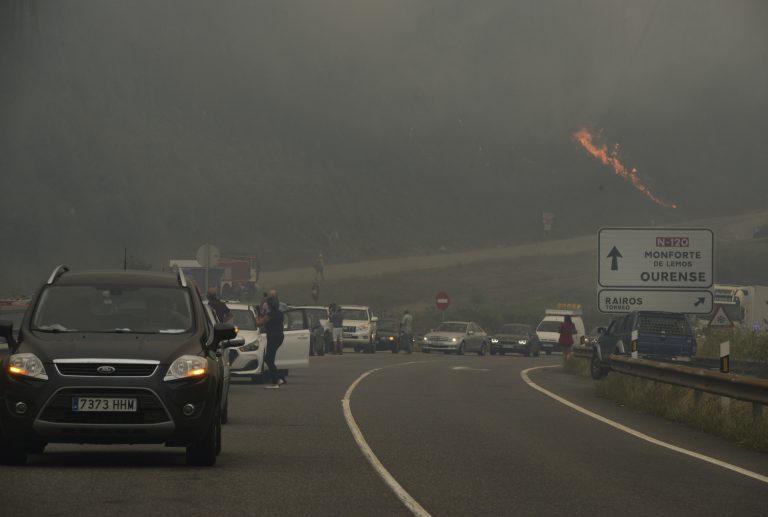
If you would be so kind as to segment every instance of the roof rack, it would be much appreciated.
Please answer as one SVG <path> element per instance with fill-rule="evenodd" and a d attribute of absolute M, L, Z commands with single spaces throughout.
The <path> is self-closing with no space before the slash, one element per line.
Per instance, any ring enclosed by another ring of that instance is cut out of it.
<path fill-rule="evenodd" d="M 62 264 L 57 266 L 51 274 L 47 281 L 47 285 L 51 285 L 61 276 L 65 273 L 69 271 L 68 266 Z"/>
<path fill-rule="evenodd" d="M 181 286 L 186 288 L 187 286 L 187 281 L 184 273 L 181 267 L 178 267 L 177 270 L 179 282 Z"/>

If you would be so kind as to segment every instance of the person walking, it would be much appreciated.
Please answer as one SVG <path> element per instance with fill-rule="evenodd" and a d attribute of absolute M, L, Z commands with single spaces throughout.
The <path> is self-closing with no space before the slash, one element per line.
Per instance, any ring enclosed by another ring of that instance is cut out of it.
<path fill-rule="evenodd" d="M 325 260 L 322 253 L 318 255 L 318 256 L 314 264 L 315 276 L 315 281 L 318 281 L 320 279 L 325 280 L 324 273 Z"/>
<path fill-rule="evenodd" d="M 562 347 L 564 362 L 570 358 L 571 353 L 571 349 L 574 343 L 573 336 L 576 331 L 576 328 L 570 315 L 566 315 L 559 328 L 559 335 L 558 344 Z"/>
<path fill-rule="evenodd" d="M 343 314 L 340 307 L 335 304 L 332 304 L 333 309 L 331 315 L 332 330 L 334 346 L 334 353 L 337 355 L 343 355 L 343 344 L 342 340 L 343 336 Z"/>
<path fill-rule="evenodd" d="M 267 339 L 267 345 L 264 357 L 264 362 L 268 367 L 271 380 L 271 384 L 265 386 L 266 389 L 276 389 L 286 382 L 284 377 L 282 377 L 275 363 L 277 352 L 284 339 L 284 334 L 283 327 L 284 317 L 283 313 L 280 309 L 280 303 L 276 291 L 270 289 L 270 293 L 267 299 L 267 312 L 260 315 L 257 319 L 257 325 L 263 326 Z"/>
<path fill-rule="evenodd" d="M 409 355 L 412 351 L 413 341 L 413 320 L 412 316 L 408 310 L 405 310 L 400 323 L 400 334 L 399 338 L 400 342 L 400 348 L 405 350 Z"/>

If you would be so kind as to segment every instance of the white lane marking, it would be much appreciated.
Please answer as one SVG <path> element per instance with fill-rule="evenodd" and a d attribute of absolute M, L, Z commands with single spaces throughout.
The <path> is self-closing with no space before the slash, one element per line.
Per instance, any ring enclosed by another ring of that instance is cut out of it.
<path fill-rule="evenodd" d="M 343 413 L 347 424 L 360 450 L 376 472 L 383 480 L 412 514 L 418 517 L 432 517 L 404 488 L 403 488 L 384 466 L 367 443 L 354 418 L 350 406 L 350 399 L 353 392 L 361 381 L 374 372 L 390 367 L 421 363 L 425 361 L 414 361 L 373 369 L 364 373 L 350 385 L 342 400 Z"/>
<path fill-rule="evenodd" d="M 543 388 L 532 381 L 528 376 L 528 372 L 539 369 L 546 368 L 562 367 L 559 365 L 552 365 L 529 368 L 521 372 L 521 377 L 528 385 L 555 400 L 581 413 L 633 436 L 653 444 L 700 460 L 732 471 L 768 484 L 768 476 L 763 475 L 706 455 L 682 448 L 650 436 L 588 410 L 559 396 L 552 392 Z"/>
<path fill-rule="evenodd" d="M 490 371 L 490 369 L 480 368 L 475 368 L 463 366 L 455 366 L 457 367 L 452 367 L 452 370 L 473 371 Z"/>

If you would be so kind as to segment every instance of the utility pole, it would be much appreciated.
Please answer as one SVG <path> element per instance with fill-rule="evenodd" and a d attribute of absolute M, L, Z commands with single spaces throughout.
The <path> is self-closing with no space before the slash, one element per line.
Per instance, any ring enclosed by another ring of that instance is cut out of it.
<path fill-rule="evenodd" d="M 124 252 L 123 269 L 126 270 L 127 270 L 127 248 L 128 247 L 124 248 Z"/>

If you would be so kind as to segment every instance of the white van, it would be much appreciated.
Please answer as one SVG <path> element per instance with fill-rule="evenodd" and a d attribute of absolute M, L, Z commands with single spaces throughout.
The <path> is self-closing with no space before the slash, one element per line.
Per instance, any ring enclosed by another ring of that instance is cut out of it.
<path fill-rule="evenodd" d="M 581 315 L 581 311 L 568 309 L 546 309 L 544 318 L 537 327 L 536 332 L 541 344 L 541 350 L 549 355 L 554 351 L 562 351 L 562 347 L 558 346 L 560 324 L 563 323 L 566 315 L 570 316 L 575 327 L 575 333 L 573 337 L 574 344 L 579 344 L 585 334 L 585 326 Z"/>

